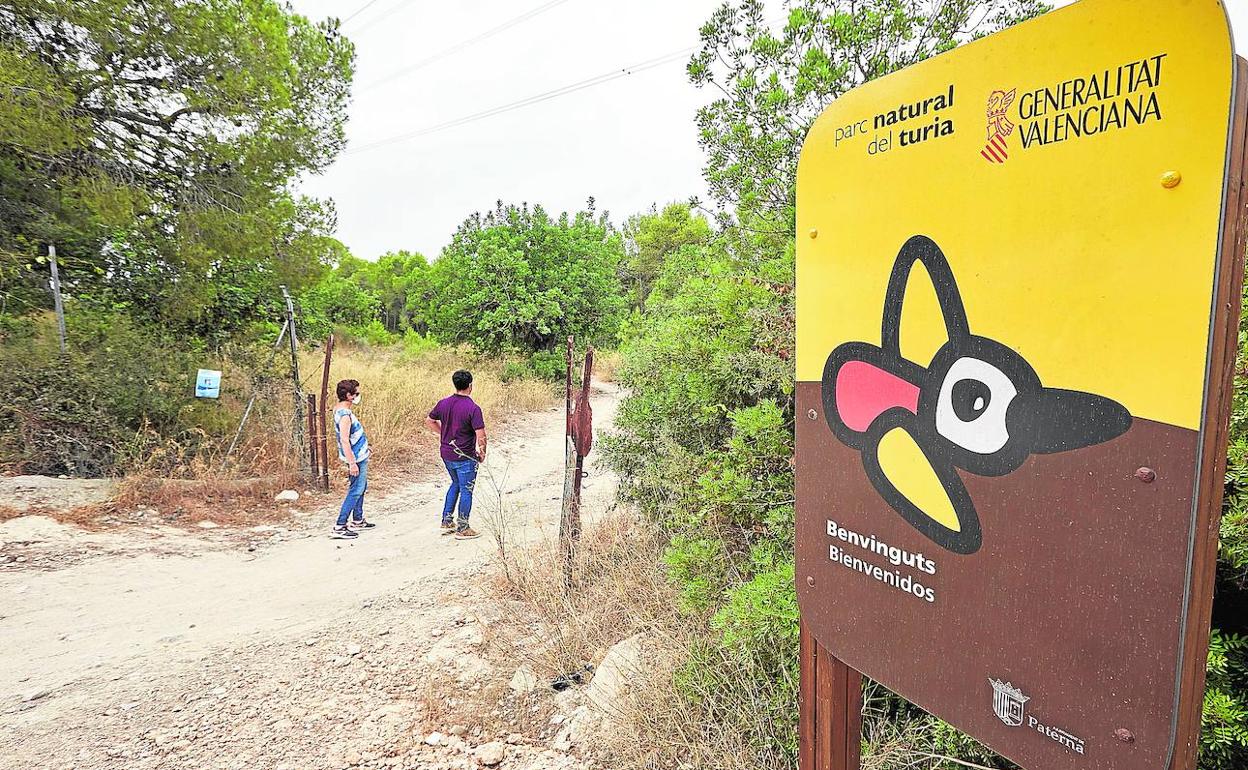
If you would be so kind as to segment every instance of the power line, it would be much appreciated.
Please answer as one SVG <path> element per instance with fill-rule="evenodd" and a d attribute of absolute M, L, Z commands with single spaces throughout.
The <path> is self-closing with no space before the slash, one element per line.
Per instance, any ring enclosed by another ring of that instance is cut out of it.
<path fill-rule="evenodd" d="M 342 156 L 360 153 L 463 125 L 564 96 L 654 68 L 673 61 L 694 51 L 702 46 L 699 44 L 668 53 L 627 67 L 607 71 L 593 77 L 512 102 L 430 126 L 372 142 L 343 152 Z M 778 19 L 764 21 L 763 26 L 768 27 Z"/>
<path fill-rule="evenodd" d="M 404 9 L 409 0 L 403 0 L 390 9 L 373 18 L 366 21 L 358 28 L 354 30 L 354 34 L 359 34 Z"/>
<path fill-rule="evenodd" d="M 342 23 L 344 25 L 359 15 L 377 2 L 379 0 L 370 0 L 343 20 Z"/>
<path fill-rule="evenodd" d="M 690 46 L 628 67 L 609 70 L 596 76 L 522 99 L 448 121 L 376 141 L 345 151 L 343 155 L 360 153 L 473 122 L 560 97 L 651 69 L 676 60 L 696 50 L 699 46 Z"/>
<path fill-rule="evenodd" d="M 468 47 L 525 22 L 569 0 L 551 0 L 544 4 L 512 18 L 484 32 L 455 44 L 409 66 L 399 69 L 361 86 L 358 92 L 362 93 L 395 79 L 403 77 Z"/>

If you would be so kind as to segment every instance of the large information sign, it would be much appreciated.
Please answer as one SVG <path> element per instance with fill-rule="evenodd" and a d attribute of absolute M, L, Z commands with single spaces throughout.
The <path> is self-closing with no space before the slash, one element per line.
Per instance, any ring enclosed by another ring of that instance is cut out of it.
<path fill-rule="evenodd" d="M 1217 0 L 1085 0 L 860 87 L 840 98 L 820 117 L 805 142 L 798 173 L 797 360 L 797 585 L 804 621 L 822 647 L 849 665 L 968 732 L 1029 770 L 1160 770 L 1189 763 L 1199 714 L 1242 266 L 1228 212 L 1238 212 L 1242 137 L 1236 137 L 1236 64 L 1224 10 Z"/>

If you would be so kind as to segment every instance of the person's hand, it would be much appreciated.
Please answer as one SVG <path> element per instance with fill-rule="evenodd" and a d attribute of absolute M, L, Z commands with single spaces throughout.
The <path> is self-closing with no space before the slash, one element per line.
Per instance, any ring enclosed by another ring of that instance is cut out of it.
<path fill-rule="evenodd" d="M 353 477 L 358 476 L 360 472 L 359 465 L 355 462 L 351 462 L 349 465 L 349 475 Z"/>

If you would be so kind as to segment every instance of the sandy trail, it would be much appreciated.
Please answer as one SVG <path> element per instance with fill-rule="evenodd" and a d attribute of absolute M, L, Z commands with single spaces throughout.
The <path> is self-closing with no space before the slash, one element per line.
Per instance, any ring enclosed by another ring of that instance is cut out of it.
<path fill-rule="evenodd" d="M 379 597 L 401 589 L 432 594 L 460 588 L 446 582 L 446 574 L 484 563 L 496 549 L 490 530 L 497 526 L 498 488 L 504 489 L 508 531 L 520 538 L 549 537 L 557 525 L 562 484 L 562 406 L 511 421 L 505 435 L 492 444 L 490 457 L 479 478 L 473 524 L 486 535 L 478 540 L 458 542 L 439 535 L 438 520 L 446 483 L 444 478 L 407 484 L 365 508 L 378 527 L 349 542 L 327 538 L 330 514 L 293 540 L 267 545 L 250 554 L 240 548 L 144 552 L 96 558 L 55 571 L 0 572 L 0 636 L 12 653 L 0 659 L 0 703 L 8 704 L 7 729 L 0 742 L 19 737 L 24 726 L 47 725 L 93 702 L 109 702 L 108 682 L 156 678 L 177 672 L 180 666 L 246 644 L 301 637 L 338 623 L 358 609 L 362 597 Z M 586 510 L 603 510 L 614 497 L 614 477 L 599 468 L 591 454 L 584 491 Z M 605 383 L 592 398 L 598 428 L 611 426 L 619 399 L 618 390 Z"/>

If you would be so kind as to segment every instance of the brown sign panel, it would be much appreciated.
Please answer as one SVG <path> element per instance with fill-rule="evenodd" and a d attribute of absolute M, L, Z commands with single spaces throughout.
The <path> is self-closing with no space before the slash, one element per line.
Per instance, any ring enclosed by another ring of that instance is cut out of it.
<path fill-rule="evenodd" d="M 1032 770 L 1161 770 L 1194 765 L 1242 273 L 1243 106 L 1225 13 L 1214 0 L 1086 0 L 856 89 L 833 104 L 815 124 L 802 151 L 798 183 L 797 587 L 804 621 L 823 649 Z"/>

